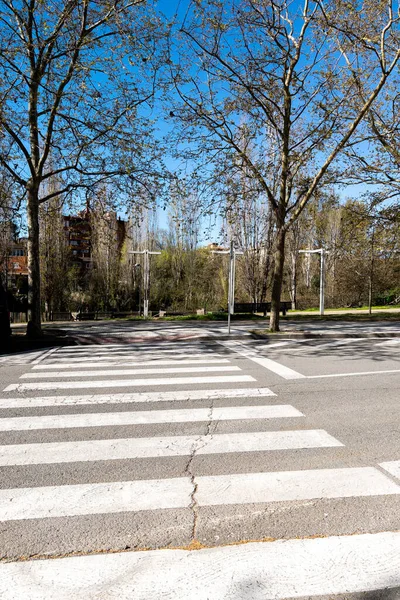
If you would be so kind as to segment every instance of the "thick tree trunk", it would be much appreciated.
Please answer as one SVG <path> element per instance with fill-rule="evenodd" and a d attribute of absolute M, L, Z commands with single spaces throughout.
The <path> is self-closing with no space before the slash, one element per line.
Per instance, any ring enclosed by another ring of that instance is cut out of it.
<path fill-rule="evenodd" d="M 42 336 L 41 323 L 41 307 L 40 284 L 40 262 L 39 239 L 39 213 L 38 188 L 30 188 L 28 191 L 27 203 L 28 223 L 28 315 L 27 336 L 31 338 Z"/>
<path fill-rule="evenodd" d="M 282 226 L 278 228 L 276 239 L 276 243 L 274 255 L 274 269 L 272 282 L 271 303 L 270 330 L 274 332 L 279 332 L 279 316 L 281 293 L 283 278 L 283 273 L 285 253 L 285 240 L 286 232 Z"/>

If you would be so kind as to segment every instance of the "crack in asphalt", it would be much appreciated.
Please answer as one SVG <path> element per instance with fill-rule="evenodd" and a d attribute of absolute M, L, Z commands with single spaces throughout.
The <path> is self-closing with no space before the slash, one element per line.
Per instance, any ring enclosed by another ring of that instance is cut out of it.
<path fill-rule="evenodd" d="M 209 408 L 208 419 L 205 433 L 200 436 L 194 441 L 189 458 L 185 467 L 184 472 L 190 479 L 192 486 L 192 491 L 190 495 L 191 501 L 189 507 L 192 512 L 193 518 L 191 537 L 192 543 L 196 541 L 197 526 L 199 506 L 196 498 L 196 494 L 198 489 L 198 483 L 196 482 L 195 475 L 192 470 L 192 464 L 197 452 L 206 446 L 213 436 L 211 429 L 213 424 L 214 399 L 211 397 L 211 403 Z"/>

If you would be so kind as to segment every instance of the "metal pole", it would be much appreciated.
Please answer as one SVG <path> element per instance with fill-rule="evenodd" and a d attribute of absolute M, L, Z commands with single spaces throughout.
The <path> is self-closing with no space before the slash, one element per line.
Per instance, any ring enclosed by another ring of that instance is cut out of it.
<path fill-rule="evenodd" d="M 139 318 L 141 315 L 141 286 L 139 282 L 139 299 L 138 297 L 139 303 Z"/>
<path fill-rule="evenodd" d="M 322 248 L 320 252 L 321 257 L 320 268 L 320 316 L 324 315 L 324 304 L 325 282 L 325 250 Z"/>
<path fill-rule="evenodd" d="M 150 275 L 150 268 L 149 255 L 158 255 L 162 253 L 158 251 L 150 251 L 147 249 L 140 251 L 130 251 L 129 254 L 141 254 L 144 256 L 143 279 L 143 298 L 143 316 L 147 318 L 149 313 L 149 309 Z"/>
<path fill-rule="evenodd" d="M 233 250 L 233 256 L 232 260 L 233 264 L 232 269 L 232 274 L 231 295 L 231 301 L 230 308 L 232 316 L 234 314 L 235 294 L 235 281 L 236 261 L 236 252 L 237 251 Z"/>
<path fill-rule="evenodd" d="M 324 315 L 325 293 L 325 255 L 329 252 L 323 248 L 314 250 L 299 250 L 299 253 L 303 253 L 308 255 L 308 256 L 315 253 L 320 254 L 320 302 L 319 311 L 321 316 Z"/>
<path fill-rule="evenodd" d="M 229 254 L 229 264 L 228 287 L 228 334 L 230 334 L 230 330 L 231 316 L 234 312 L 234 304 L 235 272 L 236 254 L 243 255 L 243 251 L 238 251 L 234 249 L 233 240 L 230 243 L 230 250 L 222 250 L 212 251 L 212 254 Z"/>
<path fill-rule="evenodd" d="M 148 250 L 145 250 L 144 255 L 144 318 L 148 318 L 149 298 L 149 291 L 148 287 L 149 281 L 149 259 Z"/>
<path fill-rule="evenodd" d="M 233 240 L 230 244 L 229 263 L 229 275 L 228 298 L 228 335 L 230 335 L 231 324 L 232 304 L 232 294 L 233 280 L 234 258 L 234 253 Z"/>

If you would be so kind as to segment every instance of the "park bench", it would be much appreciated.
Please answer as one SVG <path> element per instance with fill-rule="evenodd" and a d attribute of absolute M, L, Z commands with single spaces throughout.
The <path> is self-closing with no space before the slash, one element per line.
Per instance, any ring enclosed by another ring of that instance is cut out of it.
<path fill-rule="evenodd" d="M 234 308 L 235 313 L 255 313 L 262 312 L 266 316 L 271 310 L 271 302 L 262 302 L 260 303 L 235 303 Z M 284 317 L 288 311 L 291 307 L 291 301 L 281 301 L 280 306 L 280 311 Z"/>

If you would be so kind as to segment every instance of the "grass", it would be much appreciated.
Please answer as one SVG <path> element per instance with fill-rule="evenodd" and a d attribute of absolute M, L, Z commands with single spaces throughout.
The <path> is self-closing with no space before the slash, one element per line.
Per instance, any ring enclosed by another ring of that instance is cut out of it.
<path fill-rule="evenodd" d="M 392 321 L 396 321 L 400 320 L 400 313 L 392 313 L 384 310 L 385 307 L 373 307 L 373 310 L 382 309 L 377 313 L 370 315 L 366 313 L 345 312 L 353 309 L 326 309 L 333 310 L 338 314 L 326 314 L 323 316 L 318 315 L 320 309 L 311 309 L 303 312 L 314 312 L 317 314 L 302 314 L 303 311 L 294 313 L 289 312 L 286 316 L 281 316 L 280 319 L 284 321 L 311 321 Z M 162 317 L 149 317 L 145 319 L 144 317 L 135 316 L 118 319 L 109 319 L 113 320 L 134 321 L 169 322 L 201 321 L 205 322 L 220 321 L 227 321 L 227 313 L 217 312 L 203 315 L 192 314 L 186 315 L 173 315 Z M 255 321 L 265 321 L 266 317 L 249 313 L 239 313 L 231 316 L 232 321 L 250 320 Z"/>
<path fill-rule="evenodd" d="M 400 321 L 400 313 L 394 313 L 381 311 L 381 312 L 369 315 L 368 313 L 361 313 L 357 314 L 351 313 L 344 313 L 340 311 L 339 314 L 319 316 L 319 314 L 315 315 L 298 314 L 288 315 L 281 317 L 281 320 L 286 321 L 339 321 L 345 321 L 349 322 L 356 321 Z"/>
<path fill-rule="evenodd" d="M 368 310 L 369 307 L 365 305 L 365 306 L 350 308 L 349 307 L 343 308 L 326 308 L 325 310 L 333 311 L 337 312 L 356 311 L 363 311 Z M 372 310 L 387 311 L 388 308 L 400 308 L 400 305 L 391 305 L 390 307 L 386 306 L 379 305 L 375 306 L 372 306 Z M 295 312 L 319 312 L 319 308 L 314 307 L 308 308 L 297 311 Z"/>

